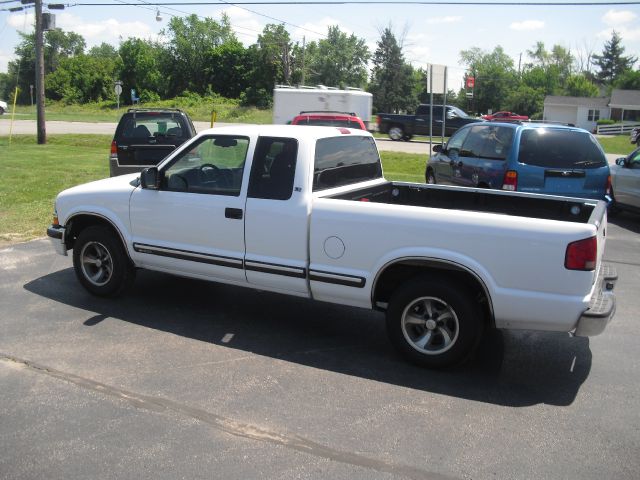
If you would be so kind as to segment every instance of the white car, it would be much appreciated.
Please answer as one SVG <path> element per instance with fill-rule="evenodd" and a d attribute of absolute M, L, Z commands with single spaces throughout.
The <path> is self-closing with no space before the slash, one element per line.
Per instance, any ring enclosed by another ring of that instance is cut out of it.
<path fill-rule="evenodd" d="M 0 100 L 0 115 L 4 114 L 8 109 L 8 106 L 6 102 Z"/>
<path fill-rule="evenodd" d="M 603 201 L 491 190 L 386 181 L 374 138 L 368 132 L 355 129 L 290 125 L 242 126 L 207 129 L 178 148 L 156 167 L 75 187 L 58 194 L 53 224 L 47 231 L 60 255 L 72 250 L 77 280 L 93 295 L 113 296 L 122 292 L 140 268 L 386 312 L 387 329 L 391 342 L 407 359 L 428 367 L 442 367 L 468 358 L 486 327 L 573 332 L 580 337 L 600 334 L 615 313 L 615 271 L 602 263 L 607 223 L 606 205 Z"/>
<path fill-rule="evenodd" d="M 640 148 L 638 148 L 626 157 L 621 157 L 616 160 L 616 164 L 610 167 L 612 181 L 613 203 L 610 211 L 625 210 L 640 212 Z"/>

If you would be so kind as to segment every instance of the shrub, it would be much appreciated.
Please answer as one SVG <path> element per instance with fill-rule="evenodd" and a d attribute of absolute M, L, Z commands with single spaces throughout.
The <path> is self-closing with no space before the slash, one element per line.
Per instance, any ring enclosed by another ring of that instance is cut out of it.
<path fill-rule="evenodd" d="M 600 119 L 596 122 L 598 126 L 599 125 L 612 125 L 616 123 L 616 121 L 609 119 Z"/>

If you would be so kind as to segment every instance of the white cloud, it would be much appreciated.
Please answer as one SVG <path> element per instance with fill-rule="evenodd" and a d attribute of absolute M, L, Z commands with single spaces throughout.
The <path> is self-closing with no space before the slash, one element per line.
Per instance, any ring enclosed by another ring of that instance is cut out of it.
<path fill-rule="evenodd" d="M 212 17 L 218 20 L 223 12 L 227 14 L 233 29 L 239 40 L 246 46 L 256 43 L 259 34 L 261 34 L 264 27 L 263 23 L 260 22 L 255 14 L 237 6 L 232 6 L 232 7 L 219 11 L 215 17 Z"/>
<path fill-rule="evenodd" d="M 602 17 L 602 21 L 609 26 L 618 27 L 621 25 L 629 23 L 636 19 L 637 15 L 633 12 L 628 10 L 610 10 Z"/>
<path fill-rule="evenodd" d="M 622 39 L 622 44 L 624 47 L 626 41 L 636 41 L 640 40 L 640 28 L 630 28 L 623 26 L 621 27 L 616 27 L 615 30 Z M 599 32 L 596 37 L 606 40 L 610 40 L 612 36 L 614 28 L 609 28 Z"/>
<path fill-rule="evenodd" d="M 308 22 L 298 26 L 301 28 L 293 27 L 288 25 L 286 26 L 287 30 L 291 32 L 291 38 L 298 41 L 302 40 L 303 35 L 305 37 L 307 42 L 320 40 L 326 38 L 329 26 L 335 26 L 337 25 L 340 30 L 350 36 L 353 32 L 343 25 L 341 21 L 331 17 L 325 17 L 315 22 Z"/>
<path fill-rule="evenodd" d="M 83 36 L 89 46 L 100 44 L 102 42 L 113 44 L 117 44 L 120 38 L 124 39 L 133 37 L 144 38 L 156 38 L 155 29 L 149 24 L 139 20 L 123 22 L 112 18 L 97 22 L 88 22 L 83 18 L 66 12 L 57 15 L 56 22 L 56 26 L 66 31 L 73 31 Z"/>
<path fill-rule="evenodd" d="M 17 30 L 22 31 L 29 31 L 33 28 L 35 16 L 34 13 L 30 13 L 24 14 L 16 13 L 8 16 L 6 22 L 8 26 L 12 27 Z"/>
<path fill-rule="evenodd" d="M 8 70 L 8 63 L 16 57 L 4 50 L 0 50 L 0 72 L 7 72 Z"/>
<path fill-rule="evenodd" d="M 534 20 L 526 20 L 521 22 L 514 22 L 510 24 L 509 28 L 513 30 L 520 31 L 530 31 L 543 29 L 545 25 L 544 21 Z"/>
<path fill-rule="evenodd" d="M 429 24 L 437 24 L 452 23 L 456 23 L 462 21 L 463 16 L 447 16 L 443 17 L 436 17 L 428 19 L 426 23 Z"/>

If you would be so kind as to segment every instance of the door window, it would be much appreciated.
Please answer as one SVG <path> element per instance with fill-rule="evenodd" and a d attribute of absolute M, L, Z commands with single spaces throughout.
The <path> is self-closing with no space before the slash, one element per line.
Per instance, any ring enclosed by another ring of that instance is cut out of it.
<path fill-rule="evenodd" d="M 249 144 L 249 139 L 245 137 L 223 136 L 212 136 L 202 138 L 189 149 L 183 152 L 173 160 L 169 167 L 164 170 L 162 188 L 166 190 L 198 193 L 239 196 L 246 157 Z"/>
<path fill-rule="evenodd" d="M 469 128 L 470 132 L 464 142 L 459 156 L 497 160 L 505 160 L 510 152 L 514 132 L 513 128 L 508 127 L 491 125 L 492 126 L 476 126 Z"/>
<path fill-rule="evenodd" d="M 294 180 L 298 146 L 297 140 L 290 138 L 261 137 L 258 141 L 251 172 L 248 196 L 254 198 L 281 200 L 286 200 L 290 198 L 292 193 Z"/>
<path fill-rule="evenodd" d="M 470 129 L 462 129 L 457 132 L 452 136 L 447 144 L 446 153 L 450 155 L 451 153 L 458 154 L 466 138 L 470 131 Z"/>

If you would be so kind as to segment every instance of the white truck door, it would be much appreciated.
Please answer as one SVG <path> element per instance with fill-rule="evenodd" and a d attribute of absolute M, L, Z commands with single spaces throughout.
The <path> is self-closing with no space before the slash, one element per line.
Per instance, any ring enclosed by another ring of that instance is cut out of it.
<path fill-rule="evenodd" d="M 148 268 L 208 277 L 239 283 L 247 283 L 243 267 L 244 247 L 244 211 L 247 180 L 242 180 L 249 175 L 244 169 L 250 143 L 248 136 L 210 135 L 202 137 L 160 170 L 161 185 L 158 190 L 137 188 L 133 193 L 130 202 L 130 216 L 133 235 L 133 254 L 135 261 Z"/>
<path fill-rule="evenodd" d="M 308 256 L 308 227 L 310 203 L 303 193 L 306 173 L 296 166 L 300 146 L 296 139 L 280 137 L 259 137 L 253 160 L 246 203 L 245 234 L 246 251 L 245 262 L 246 275 L 249 283 L 261 288 L 303 296 L 308 296 L 307 272 Z"/>

